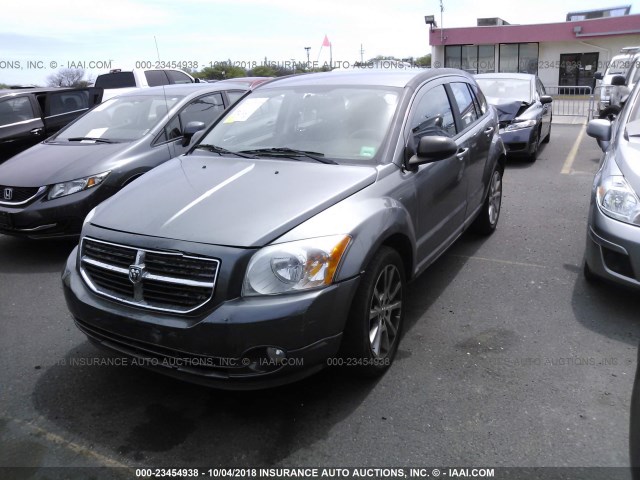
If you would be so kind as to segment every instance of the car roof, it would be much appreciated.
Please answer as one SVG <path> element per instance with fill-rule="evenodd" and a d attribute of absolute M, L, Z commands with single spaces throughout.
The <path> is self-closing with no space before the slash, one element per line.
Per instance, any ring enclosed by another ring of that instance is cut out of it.
<path fill-rule="evenodd" d="M 531 80 L 535 79 L 536 75 L 523 73 L 485 73 L 481 74 L 477 74 L 473 76 L 478 79 L 487 78 L 495 78 L 510 79 Z"/>
<path fill-rule="evenodd" d="M 412 68 L 402 69 L 374 69 L 364 68 L 355 70 L 336 70 L 329 72 L 294 75 L 276 79 L 262 85 L 260 89 L 316 85 L 374 86 L 401 87 L 416 87 L 429 79 L 450 75 L 458 75 L 473 80 L 472 76 L 461 70 L 445 68 L 433 69 L 417 69 Z"/>
<path fill-rule="evenodd" d="M 154 96 L 160 94 L 188 95 L 206 92 L 215 92 L 225 90 L 240 90 L 244 91 L 249 90 L 248 85 L 237 82 L 217 82 L 215 83 L 199 83 L 177 84 L 173 84 L 161 86 L 140 88 L 136 88 L 118 95 L 116 97 L 139 96 Z"/>
<path fill-rule="evenodd" d="M 87 87 L 37 87 L 33 88 L 27 88 L 5 89 L 0 89 L 0 97 L 16 95 L 28 93 L 45 93 L 57 91 L 63 92 L 66 91 L 71 91 L 85 88 Z"/>

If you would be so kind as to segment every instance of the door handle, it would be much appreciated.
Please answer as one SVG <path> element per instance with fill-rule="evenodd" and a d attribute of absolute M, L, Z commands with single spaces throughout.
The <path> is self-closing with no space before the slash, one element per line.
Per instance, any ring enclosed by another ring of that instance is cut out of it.
<path fill-rule="evenodd" d="M 41 128 L 35 128 L 31 130 L 30 133 L 34 135 L 40 135 L 42 133 L 43 129 Z"/>
<path fill-rule="evenodd" d="M 485 129 L 483 133 L 484 133 L 488 136 L 489 136 L 493 133 L 494 129 L 494 127 L 489 127 Z"/>
<path fill-rule="evenodd" d="M 459 158 L 457 159 L 463 160 L 465 156 L 469 150 L 469 148 L 460 148 L 456 154 L 456 156 Z"/>

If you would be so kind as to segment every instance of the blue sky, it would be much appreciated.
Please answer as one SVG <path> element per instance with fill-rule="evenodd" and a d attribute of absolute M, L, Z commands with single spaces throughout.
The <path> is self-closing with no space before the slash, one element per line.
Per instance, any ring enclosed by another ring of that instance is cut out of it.
<path fill-rule="evenodd" d="M 197 61 L 200 67 L 209 62 L 225 60 L 261 63 L 266 57 L 271 61 L 306 61 L 305 47 L 311 47 L 310 60 L 329 61 L 328 48 L 320 49 L 325 33 L 333 44 L 333 60 L 352 63 L 360 59 L 360 44 L 364 45 L 364 59 L 378 55 L 419 56 L 429 53 L 428 28 L 424 23 L 424 15 L 435 14 L 440 22 L 439 0 L 166 0 L 58 1 L 11 1 L 3 5 L 3 21 L 0 27 L 0 83 L 33 83 L 43 85 L 48 75 L 54 72 L 52 65 L 64 66 L 67 62 L 111 62 L 112 68 L 133 68 L 136 61 L 157 61 L 156 38 L 161 61 Z M 512 23 L 540 23 L 564 21 L 567 11 L 617 6 L 630 2 L 618 0 L 535 0 L 535 9 L 531 2 L 508 0 L 444 0 L 444 27 L 473 26 L 477 17 L 500 17 Z M 95 77 L 106 69 L 86 69 Z M 36 62 L 36 68 L 27 68 L 27 61 Z"/>

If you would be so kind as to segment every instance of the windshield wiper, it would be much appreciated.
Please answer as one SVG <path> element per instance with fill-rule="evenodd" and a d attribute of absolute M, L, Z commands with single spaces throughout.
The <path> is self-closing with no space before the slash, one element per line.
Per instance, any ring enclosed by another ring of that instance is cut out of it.
<path fill-rule="evenodd" d="M 290 158 L 303 157 L 309 158 L 315 161 L 326 164 L 337 164 L 334 160 L 323 158 L 325 154 L 318 152 L 298 150 L 285 147 L 280 147 L 278 148 L 264 148 L 252 150 L 245 150 L 241 152 L 244 153 L 259 155 L 279 157 L 286 157 Z"/>
<path fill-rule="evenodd" d="M 93 141 L 97 143 L 116 143 L 118 142 L 112 140 L 103 138 L 95 137 L 75 137 L 71 138 L 66 139 L 71 142 L 76 141 Z"/>
<path fill-rule="evenodd" d="M 252 159 L 256 157 L 248 155 L 243 152 L 234 152 L 218 146 L 209 144 L 200 144 L 195 146 L 195 149 L 201 149 L 209 151 L 213 153 L 219 154 L 220 156 L 225 155 L 234 155 L 239 157 Z"/>

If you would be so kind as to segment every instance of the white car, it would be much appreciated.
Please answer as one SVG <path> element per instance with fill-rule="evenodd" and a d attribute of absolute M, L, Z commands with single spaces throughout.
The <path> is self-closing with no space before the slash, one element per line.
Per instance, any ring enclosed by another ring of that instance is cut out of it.
<path fill-rule="evenodd" d="M 614 116 L 619 112 L 623 102 L 636 84 L 640 79 L 640 46 L 634 47 L 626 47 L 621 50 L 621 54 L 613 57 L 605 72 L 596 72 L 594 78 L 601 81 L 601 90 L 596 92 L 596 98 L 599 118 L 608 118 L 610 114 Z M 624 84 L 616 84 L 613 80 L 615 76 L 620 76 L 624 77 Z"/>
<path fill-rule="evenodd" d="M 103 88 L 104 90 L 102 102 L 114 96 L 140 88 L 150 87 L 173 84 L 199 83 L 201 81 L 193 77 L 184 71 L 176 69 L 151 69 L 147 70 L 137 69 L 130 70 L 114 69 L 109 72 L 98 76 L 95 82 L 95 87 Z"/>

